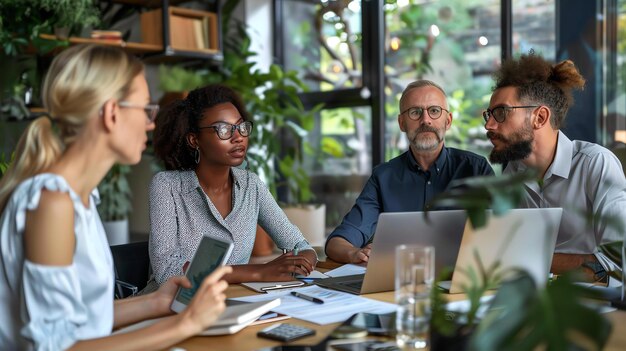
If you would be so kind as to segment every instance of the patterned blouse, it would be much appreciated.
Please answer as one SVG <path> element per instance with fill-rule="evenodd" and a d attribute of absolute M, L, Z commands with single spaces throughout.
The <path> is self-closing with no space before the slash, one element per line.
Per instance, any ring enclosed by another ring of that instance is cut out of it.
<path fill-rule="evenodd" d="M 226 218 L 223 218 L 208 196 L 204 193 L 194 171 L 167 171 L 158 173 L 153 177 L 150 187 L 150 220 L 151 228 L 149 244 L 150 257 L 156 283 L 161 284 L 171 277 L 182 274 L 183 263 L 191 260 L 201 238 L 205 234 L 234 243 L 234 249 L 228 263 L 232 265 L 248 263 L 255 240 L 257 222 L 267 232 L 279 248 L 296 249 L 302 250 L 312 248 L 297 227 L 290 222 L 265 185 L 256 174 L 237 168 L 230 168 L 234 180 L 233 189 L 233 208 Z"/>

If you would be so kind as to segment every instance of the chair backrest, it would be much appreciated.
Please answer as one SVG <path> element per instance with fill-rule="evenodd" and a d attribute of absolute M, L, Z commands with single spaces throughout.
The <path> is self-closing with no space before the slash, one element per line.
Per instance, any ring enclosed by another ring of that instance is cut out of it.
<path fill-rule="evenodd" d="M 119 245 L 115 245 L 110 247 L 113 257 L 116 283 L 116 297 L 121 298 L 128 297 L 141 290 L 146 286 L 150 276 L 150 262 L 148 250 L 148 241 L 143 241 Z M 129 285 L 136 288 L 129 288 Z"/>

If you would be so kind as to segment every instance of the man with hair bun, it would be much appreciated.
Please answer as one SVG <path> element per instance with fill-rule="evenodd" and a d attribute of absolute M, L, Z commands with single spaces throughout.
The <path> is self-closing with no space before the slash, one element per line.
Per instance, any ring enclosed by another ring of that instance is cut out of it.
<path fill-rule="evenodd" d="M 489 161 L 504 164 L 503 174 L 521 172 L 531 167 L 539 171 L 539 181 L 525 183 L 526 195 L 520 207 L 533 208 L 563 207 L 563 213 L 552 263 L 551 271 L 557 274 L 576 269 L 584 272 L 591 281 L 606 280 L 606 270 L 611 269 L 611 262 L 598 252 L 598 246 L 613 241 L 623 240 L 624 235 L 607 219 L 623 218 L 626 214 L 626 183 L 620 162 L 608 149 L 593 143 L 569 139 L 560 129 L 573 102 L 572 89 L 583 89 L 585 82 L 572 61 L 566 60 L 553 65 L 532 51 L 527 55 L 523 55 L 518 59 L 506 60 L 494 74 L 495 84 L 489 107 L 483 114 L 488 137 L 493 145 Z M 592 218 L 589 223 L 587 217 Z"/>

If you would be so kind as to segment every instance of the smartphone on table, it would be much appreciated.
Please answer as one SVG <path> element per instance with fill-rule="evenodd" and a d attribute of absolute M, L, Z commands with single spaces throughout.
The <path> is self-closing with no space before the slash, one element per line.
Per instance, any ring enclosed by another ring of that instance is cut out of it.
<path fill-rule="evenodd" d="M 172 310 L 179 313 L 185 309 L 192 299 L 194 295 L 206 276 L 210 275 L 214 270 L 226 263 L 231 254 L 234 247 L 232 243 L 204 235 L 202 238 L 185 274 L 191 283 L 192 287 L 190 289 L 179 287 L 171 306 Z"/>

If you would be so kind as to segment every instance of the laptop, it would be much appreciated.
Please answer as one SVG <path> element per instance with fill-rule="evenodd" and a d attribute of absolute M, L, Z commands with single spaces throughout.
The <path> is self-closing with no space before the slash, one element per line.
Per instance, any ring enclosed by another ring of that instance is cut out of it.
<path fill-rule="evenodd" d="M 446 286 L 445 282 L 441 282 L 440 287 L 448 289 L 451 294 L 463 292 L 463 286 L 470 284 L 470 278 L 466 272 L 470 269 L 480 273 L 476 259 L 476 254 L 480 258 L 484 268 L 488 268 L 496 261 L 500 260 L 500 268 L 505 272 L 505 276 L 515 274 L 514 269 L 524 269 L 533 277 L 537 286 L 545 286 L 547 281 L 554 251 L 562 214 L 562 208 L 537 208 L 533 209 L 514 209 L 501 216 L 490 215 L 486 226 L 475 230 L 468 221 L 465 227 L 463 237 L 451 282 Z"/>
<path fill-rule="evenodd" d="M 390 212 L 380 213 L 365 274 L 353 275 L 324 279 L 314 282 L 320 286 L 355 294 L 364 294 L 388 291 L 393 291 L 395 287 L 395 247 L 402 244 L 431 246 L 435 246 L 435 272 L 437 276 L 444 267 L 454 267 L 456 261 L 466 221 L 466 214 L 464 210 L 447 210 L 443 211 L 431 211 L 426 216 L 424 212 Z"/>

